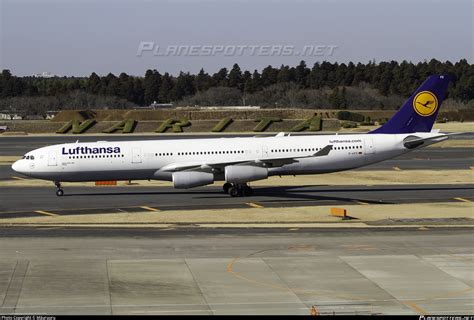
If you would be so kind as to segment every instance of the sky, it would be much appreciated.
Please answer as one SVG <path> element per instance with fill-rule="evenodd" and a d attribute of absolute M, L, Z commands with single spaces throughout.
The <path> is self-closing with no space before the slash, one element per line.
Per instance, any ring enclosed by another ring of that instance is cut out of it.
<path fill-rule="evenodd" d="M 284 0 L 41 0 L 0 0 L 0 69 L 10 69 L 13 74 L 21 76 L 47 72 L 62 76 L 87 76 L 94 72 L 103 75 L 123 72 L 134 75 L 143 75 L 148 68 L 177 75 L 180 71 L 196 73 L 202 68 L 211 74 L 223 67 L 231 68 L 235 62 L 244 70 L 262 69 L 267 66 L 295 65 L 304 59 L 309 67 L 318 61 L 345 62 L 360 62 L 396 60 L 417 62 L 432 59 L 458 61 L 464 58 L 473 64 L 473 0 Z"/>

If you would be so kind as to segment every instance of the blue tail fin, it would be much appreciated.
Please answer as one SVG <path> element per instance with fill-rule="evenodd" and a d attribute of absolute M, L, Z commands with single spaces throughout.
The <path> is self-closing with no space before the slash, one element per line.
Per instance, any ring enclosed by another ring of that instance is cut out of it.
<path fill-rule="evenodd" d="M 453 79 L 447 75 L 432 75 L 423 83 L 403 105 L 393 117 L 385 124 L 369 133 L 395 134 L 400 133 L 430 132 L 436 119 L 438 113 L 442 102 L 444 100 L 449 83 Z"/>

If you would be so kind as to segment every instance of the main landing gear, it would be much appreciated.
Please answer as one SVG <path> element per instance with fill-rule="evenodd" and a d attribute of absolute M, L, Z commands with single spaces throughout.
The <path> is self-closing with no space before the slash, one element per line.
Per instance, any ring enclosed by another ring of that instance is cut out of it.
<path fill-rule="evenodd" d="M 246 184 L 232 184 L 227 182 L 223 185 L 223 189 L 225 193 L 227 193 L 233 197 L 242 197 L 249 196 L 253 195 L 253 191 L 251 187 Z"/>
<path fill-rule="evenodd" d="M 59 197 L 64 195 L 64 192 L 62 188 L 61 187 L 61 183 L 57 181 L 55 182 L 54 183 L 57 188 L 56 195 Z"/>

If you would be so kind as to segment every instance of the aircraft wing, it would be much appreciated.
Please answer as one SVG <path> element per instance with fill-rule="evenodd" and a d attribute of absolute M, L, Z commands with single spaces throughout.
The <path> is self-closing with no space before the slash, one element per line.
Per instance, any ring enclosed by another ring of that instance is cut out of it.
<path fill-rule="evenodd" d="M 279 167 L 284 165 L 298 162 L 299 159 L 324 156 L 327 156 L 332 149 L 332 145 L 328 145 L 323 148 L 317 152 L 311 155 L 306 156 L 294 157 L 281 157 L 269 158 L 253 160 L 231 161 L 221 162 L 191 162 L 175 163 L 167 165 L 159 170 L 161 171 L 170 172 L 193 170 L 212 171 L 222 169 L 226 166 L 239 164 L 242 165 L 249 165 L 267 167 Z"/>

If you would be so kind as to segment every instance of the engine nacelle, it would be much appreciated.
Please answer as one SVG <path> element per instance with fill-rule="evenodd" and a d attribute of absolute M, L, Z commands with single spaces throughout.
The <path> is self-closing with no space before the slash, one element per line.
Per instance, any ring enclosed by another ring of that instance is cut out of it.
<path fill-rule="evenodd" d="M 243 165 L 235 165 L 231 166 L 225 166 L 225 180 L 230 183 L 244 183 L 268 178 L 268 169 L 263 167 Z"/>
<path fill-rule="evenodd" d="M 172 179 L 174 188 L 181 189 L 185 189 L 212 184 L 214 181 L 214 176 L 212 173 L 204 172 L 197 172 L 189 171 L 187 172 L 174 172 L 172 175 Z"/>

